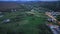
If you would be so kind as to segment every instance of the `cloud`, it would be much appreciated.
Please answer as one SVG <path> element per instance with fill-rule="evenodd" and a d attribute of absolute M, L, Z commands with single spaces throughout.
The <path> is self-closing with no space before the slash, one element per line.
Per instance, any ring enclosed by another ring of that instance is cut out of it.
<path fill-rule="evenodd" d="M 59 1 L 57 0 L 0 0 L 1 1 Z"/>
<path fill-rule="evenodd" d="M 42 1 L 59 1 L 57 0 L 39 0 Z"/>

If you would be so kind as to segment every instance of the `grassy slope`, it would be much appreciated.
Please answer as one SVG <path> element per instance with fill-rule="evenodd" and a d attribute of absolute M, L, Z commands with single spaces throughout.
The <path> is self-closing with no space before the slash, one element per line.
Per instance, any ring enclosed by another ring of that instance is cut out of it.
<path fill-rule="evenodd" d="M 44 13 L 41 12 L 40 14 L 39 12 L 34 12 L 35 14 L 33 16 L 29 16 L 29 15 L 28 16 L 25 16 L 25 12 L 22 13 L 22 12 L 12 12 L 12 13 L 5 13 L 5 16 L 3 18 L 0 18 L 1 19 L 1 22 L 0 22 L 0 34 L 6 34 L 7 32 L 8 34 L 39 34 L 39 31 L 41 34 L 50 34 L 50 32 L 47 29 L 46 30 L 44 30 L 47 27 L 43 28 L 43 30 L 39 29 L 45 26 L 42 26 L 41 24 L 44 24 L 45 23 L 45 18 L 47 17 L 44 15 Z M 3 19 L 5 19 L 5 18 L 10 18 L 12 21 L 10 23 L 4 24 L 1 23 Z M 15 19 L 19 15 L 19 19 L 18 19 L 19 21 L 16 21 L 16 19 Z M 41 27 L 37 25 L 41 25 Z M 20 16 L 22 16 L 22 17 L 20 17 Z M 40 16 L 39 18 L 38 16 Z M 38 15 L 38 16 L 35 15 Z M 23 18 L 21 19 L 21 18 Z M 44 33 L 44 32 L 46 32 Z M 21 15 L 20 15 L 21 14 Z M 39 28 L 40 27 L 40 28 Z M 47 33 L 48 32 L 48 33 Z"/>

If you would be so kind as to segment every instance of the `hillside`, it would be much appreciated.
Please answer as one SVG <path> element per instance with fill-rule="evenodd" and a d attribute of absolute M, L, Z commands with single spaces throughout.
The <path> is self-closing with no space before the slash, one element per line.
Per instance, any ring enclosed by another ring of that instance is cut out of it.
<path fill-rule="evenodd" d="M 32 10 L 28 11 L 19 11 L 21 10 L 14 12 L 3 12 L 3 15 L 5 16 L 1 17 L 0 18 L 0 34 L 52 34 L 52 33 L 49 28 L 45 25 L 46 19 L 47 19 L 45 13 L 46 11 L 43 9 L 38 10 L 37 8 L 35 9 L 34 7 Z M 23 6 L 25 7 L 27 6 Z M 24 9 L 24 8 L 23 7 L 23 9 Z M 26 9 L 27 8 L 25 8 L 25 9 Z"/>
<path fill-rule="evenodd" d="M 45 15 L 45 13 L 47 11 L 53 10 L 53 8 L 55 8 L 57 3 L 56 2 L 0 2 L 0 6 L 1 8 L 0 9 L 1 12 L 0 12 L 0 34 L 53 34 L 52 31 L 49 29 L 49 27 L 46 26 L 45 24 L 47 22 L 47 18 L 48 16 Z M 58 8 L 59 6 L 56 8 L 57 9 L 57 8 L 60 9 L 60 8 Z M 15 9 L 11 11 L 11 9 Z M 5 11 L 4 13 L 3 11 Z M 51 8 L 52 8 L 52 9 Z M 16 9 L 16 10 L 15 10 Z M 54 9 L 55 10 L 55 9 Z M 57 10 L 56 11 L 57 11 Z"/>

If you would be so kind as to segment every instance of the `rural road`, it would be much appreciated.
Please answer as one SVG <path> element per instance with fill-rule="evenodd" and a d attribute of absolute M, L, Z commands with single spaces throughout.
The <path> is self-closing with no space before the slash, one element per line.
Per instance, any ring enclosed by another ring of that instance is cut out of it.
<path fill-rule="evenodd" d="M 58 25 L 48 24 L 47 26 L 50 28 L 53 34 L 60 34 L 60 29 Z M 46 12 L 45 14 L 49 17 L 55 20 L 56 21 L 58 20 L 53 17 L 55 16 L 52 16 L 50 12 Z"/>

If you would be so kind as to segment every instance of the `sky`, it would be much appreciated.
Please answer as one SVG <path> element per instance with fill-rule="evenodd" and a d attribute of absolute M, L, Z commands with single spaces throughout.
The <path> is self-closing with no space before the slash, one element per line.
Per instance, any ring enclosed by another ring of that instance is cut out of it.
<path fill-rule="evenodd" d="M 59 1 L 57 0 L 0 0 L 1 1 Z"/>

